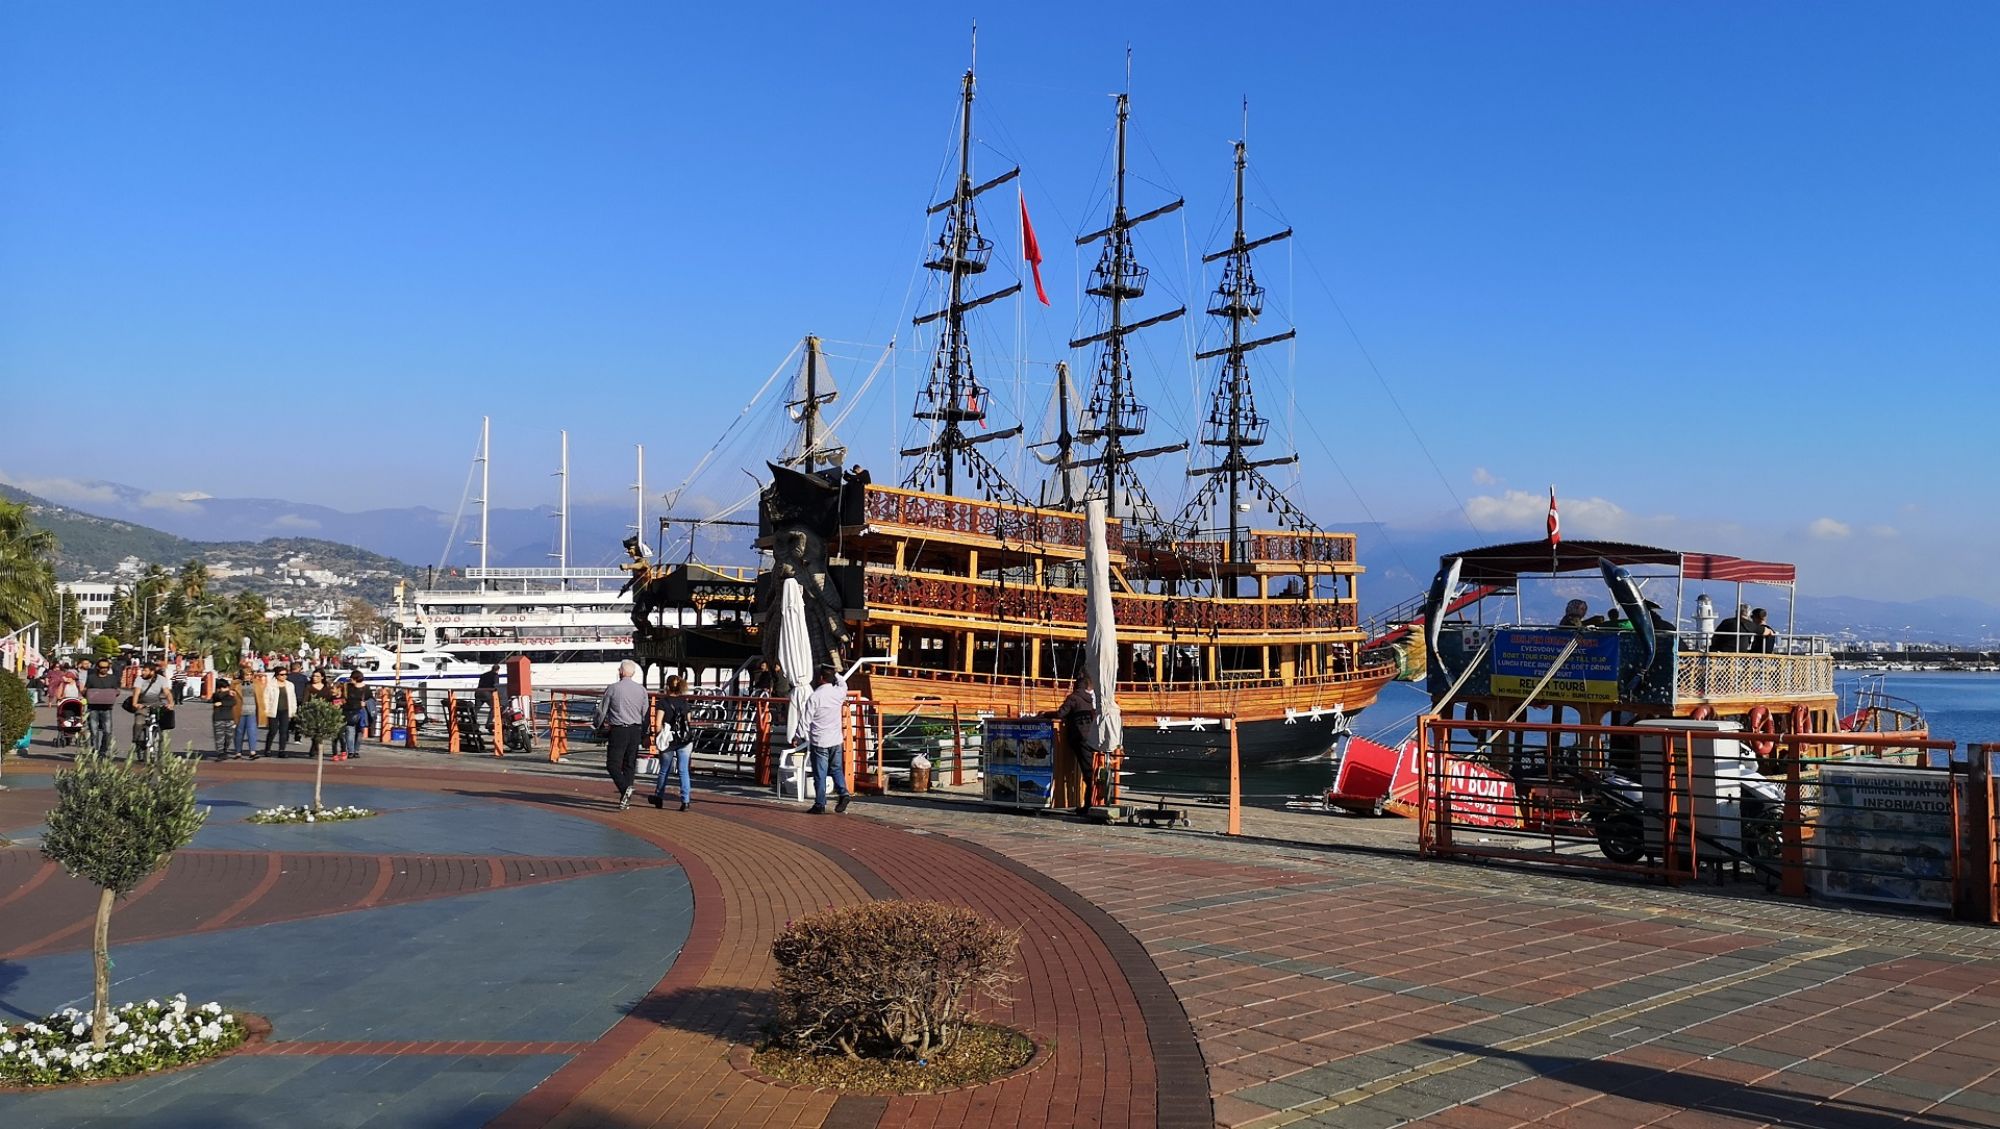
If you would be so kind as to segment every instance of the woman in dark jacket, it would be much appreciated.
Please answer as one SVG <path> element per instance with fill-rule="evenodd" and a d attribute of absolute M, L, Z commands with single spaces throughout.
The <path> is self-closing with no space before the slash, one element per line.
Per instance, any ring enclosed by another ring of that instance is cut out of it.
<path fill-rule="evenodd" d="M 659 700 L 660 732 L 655 742 L 659 763 L 655 790 L 649 801 L 657 808 L 664 808 L 670 757 L 678 773 L 680 788 L 680 811 L 687 811 L 691 803 L 691 786 L 690 763 L 692 744 L 692 733 L 685 679 L 676 675 L 668 677 L 665 695 Z"/>

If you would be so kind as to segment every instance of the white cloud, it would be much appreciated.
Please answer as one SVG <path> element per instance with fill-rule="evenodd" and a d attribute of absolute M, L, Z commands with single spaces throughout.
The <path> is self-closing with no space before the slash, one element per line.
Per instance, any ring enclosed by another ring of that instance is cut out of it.
<path fill-rule="evenodd" d="M 1633 539 L 1645 530 L 1674 522 L 1670 515 L 1644 519 L 1630 513 L 1615 503 L 1600 497 L 1558 499 L 1565 537 L 1616 540 Z M 1549 498 L 1538 492 L 1508 490 L 1502 494 L 1473 496 L 1465 505 L 1466 516 L 1476 527 L 1493 531 L 1496 538 L 1507 539 L 1508 531 L 1519 531 L 1523 538 L 1542 536 Z"/>
<path fill-rule="evenodd" d="M 1812 537 L 1824 540 L 1841 539 L 1851 536 L 1852 529 L 1849 525 L 1829 517 L 1822 517 L 1814 520 L 1808 527 L 1808 532 Z"/>
<path fill-rule="evenodd" d="M 1491 486 L 1496 485 L 1501 481 L 1484 466 L 1478 466 L 1473 469 L 1471 477 L 1474 484 L 1481 486 Z"/>
<path fill-rule="evenodd" d="M 102 483 L 87 483 L 72 479 L 56 477 L 42 478 L 25 478 L 0 471 L 0 481 L 53 502 L 81 506 L 118 504 L 119 497 L 115 487 Z"/>
<path fill-rule="evenodd" d="M 201 512 L 201 507 L 192 500 L 179 493 L 161 492 L 151 492 L 141 496 L 136 503 L 142 508 L 184 513 Z"/>
<path fill-rule="evenodd" d="M 321 528 L 321 523 L 316 520 L 295 514 L 284 514 L 274 519 L 271 524 L 276 528 L 296 530 L 311 530 Z"/>
<path fill-rule="evenodd" d="M 174 495 L 179 500 L 185 502 L 196 502 L 214 499 L 214 495 L 200 491 L 185 491 Z"/>
<path fill-rule="evenodd" d="M 1884 524 L 1876 524 L 1867 527 L 1866 532 L 1869 536 L 1879 539 L 1893 539 L 1898 538 L 1902 535 L 1896 527 Z"/>

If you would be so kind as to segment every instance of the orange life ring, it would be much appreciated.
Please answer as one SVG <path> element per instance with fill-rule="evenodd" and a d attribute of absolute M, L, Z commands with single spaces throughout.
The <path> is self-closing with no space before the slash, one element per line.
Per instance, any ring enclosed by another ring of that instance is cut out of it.
<path fill-rule="evenodd" d="M 1760 705 L 1751 709 L 1746 717 L 1745 731 L 1752 736 L 1746 741 L 1753 753 L 1759 757 L 1768 757 L 1775 752 L 1777 745 L 1774 724 L 1769 711 L 1765 706 Z"/>
<path fill-rule="evenodd" d="M 1811 732 L 1813 728 L 1812 716 L 1809 708 L 1803 705 L 1796 705 L 1790 712 L 1790 732 L 1795 735 Z"/>
<path fill-rule="evenodd" d="M 1715 716 L 1715 711 L 1709 703 L 1700 703 L 1691 710 L 1688 716 L 1690 720 L 1701 721 L 1712 720 Z"/>

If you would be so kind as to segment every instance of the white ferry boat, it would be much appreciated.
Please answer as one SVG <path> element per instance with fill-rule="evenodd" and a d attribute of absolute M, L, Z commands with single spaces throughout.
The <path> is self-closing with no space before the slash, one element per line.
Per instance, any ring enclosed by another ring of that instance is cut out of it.
<path fill-rule="evenodd" d="M 360 644 L 341 651 L 348 668 L 363 670 L 372 682 L 416 682 L 437 690 L 470 687 L 494 664 L 518 655 L 530 659 L 535 689 L 601 688 L 616 679 L 619 661 L 632 657 L 631 595 L 618 593 L 628 574 L 616 568 L 470 568 L 462 586 L 417 590 L 401 597 L 392 617 L 400 644 Z"/>

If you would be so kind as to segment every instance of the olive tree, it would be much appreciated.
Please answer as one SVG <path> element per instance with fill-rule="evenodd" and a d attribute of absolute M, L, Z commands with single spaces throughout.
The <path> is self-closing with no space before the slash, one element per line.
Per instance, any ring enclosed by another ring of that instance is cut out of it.
<path fill-rule="evenodd" d="M 300 730 L 319 750 L 315 756 L 315 777 L 313 793 L 312 810 L 316 812 L 323 808 L 321 797 L 325 749 L 339 736 L 345 725 L 344 713 L 330 701 L 320 698 L 310 698 L 300 707 L 297 719 Z"/>
<path fill-rule="evenodd" d="M 94 934 L 94 978 L 93 1047 L 104 1048 L 109 1006 L 109 926 L 113 906 L 193 839 L 209 812 L 196 807 L 196 759 L 162 755 L 140 766 L 86 751 L 55 777 L 56 804 L 48 816 L 41 852 L 72 875 L 100 887 Z"/>

